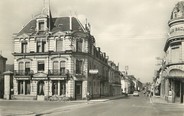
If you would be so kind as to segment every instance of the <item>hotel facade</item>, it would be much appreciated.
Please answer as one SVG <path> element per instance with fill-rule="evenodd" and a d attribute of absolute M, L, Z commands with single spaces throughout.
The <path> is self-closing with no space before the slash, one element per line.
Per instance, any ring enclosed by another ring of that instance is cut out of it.
<path fill-rule="evenodd" d="M 119 67 L 114 63 L 109 61 L 109 59 L 106 53 L 102 52 L 99 47 L 95 47 L 95 39 L 90 32 L 90 28 L 87 23 L 84 27 L 77 18 L 72 16 L 66 17 L 57 17 L 53 18 L 51 14 L 50 9 L 47 9 L 42 11 L 39 15 L 35 16 L 21 31 L 14 36 L 14 65 L 13 88 L 14 92 L 13 99 L 31 99 L 44 100 L 48 99 L 53 96 L 61 96 L 76 100 L 81 99 L 86 99 L 88 91 L 92 98 L 98 98 L 104 96 L 110 96 L 117 95 L 121 94 L 121 89 L 120 74 Z"/>

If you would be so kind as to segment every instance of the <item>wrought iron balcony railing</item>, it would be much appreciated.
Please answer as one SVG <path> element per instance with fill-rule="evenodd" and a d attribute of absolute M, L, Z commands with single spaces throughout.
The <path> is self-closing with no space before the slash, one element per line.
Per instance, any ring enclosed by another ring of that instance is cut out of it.
<path fill-rule="evenodd" d="M 57 76 L 57 75 L 61 76 L 65 76 L 65 75 L 69 74 L 69 70 L 65 69 L 52 69 L 51 71 L 50 69 L 48 75 L 52 75 Z"/>
<path fill-rule="evenodd" d="M 33 70 L 14 70 L 14 75 L 17 76 L 29 76 L 34 74 Z"/>

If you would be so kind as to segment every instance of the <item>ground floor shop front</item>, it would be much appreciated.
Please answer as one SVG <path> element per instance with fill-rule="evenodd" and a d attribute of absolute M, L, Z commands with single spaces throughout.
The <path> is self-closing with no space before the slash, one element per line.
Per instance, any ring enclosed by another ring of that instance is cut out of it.
<path fill-rule="evenodd" d="M 174 66 L 167 67 L 163 74 L 163 76 L 161 80 L 160 91 L 161 98 L 162 97 L 164 97 L 166 101 L 173 103 L 183 103 L 184 95 L 184 72 L 183 68 L 184 66 L 182 65 L 172 65 Z"/>
<path fill-rule="evenodd" d="M 171 78 L 167 78 L 163 80 L 161 84 L 161 89 L 160 87 L 161 91 L 160 89 L 161 93 L 161 96 L 165 98 L 166 101 L 173 103 L 183 103 L 184 93 L 184 79 Z"/>
<path fill-rule="evenodd" d="M 13 84 L 13 93 L 12 98 L 15 99 L 34 100 L 47 100 L 54 99 L 54 97 L 66 98 L 69 100 L 79 100 L 86 99 L 87 97 L 87 93 L 89 93 L 92 100 L 93 99 L 107 96 L 111 96 L 110 87 L 107 81 L 103 81 L 97 78 L 89 79 L 88 79 L 84 76 L 78 77 L 80 76 L 70 76 L 70 78 L 67 77 L 49 76 L 43 73 L 41 74 L 36 74 L 32 76 L 34 77 L 20 77 L 18 76 L 14 77 Z M 112 90 L 113 94 L 111 95 L 119 95 L 121 90 L 120 86 L 116 87 L 114 85 Z"/>
<path fill-rule="evenodd" d="M 84 79 L 77 79 L 71 78 L 69 79 L 65 77 L 49 77 L 45 74 L 40 74 L 39 77 L 35 77 L 33 76 L 32 78 L 28 77 L 15 77 L 13 83 L 14 83 L 13 88 L 14 93 L 13 96 L 14 99 L 28 99 L 43 100 L 47 100 L 51 97 L 56 96 L 63 97 L 67 97 L 68 99 L 75 100 L 82 99 L 86 98 L 87 86 L 87 81 Z"/>

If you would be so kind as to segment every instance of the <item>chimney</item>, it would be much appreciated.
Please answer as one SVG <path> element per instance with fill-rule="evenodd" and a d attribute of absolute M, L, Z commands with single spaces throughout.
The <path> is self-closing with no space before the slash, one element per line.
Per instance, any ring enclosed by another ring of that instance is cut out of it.
<path fill-rule="evenodd" d="M 69 20 L 69 25 L 70 23 L 69 27 L 70 25 L 69 29 L 72 30 L 72 17 L 70 15 Z"/>
<path fill-rule="evenodd" d="M 97 49 L 100 53 L 100 47 L 97 47 Z"/>

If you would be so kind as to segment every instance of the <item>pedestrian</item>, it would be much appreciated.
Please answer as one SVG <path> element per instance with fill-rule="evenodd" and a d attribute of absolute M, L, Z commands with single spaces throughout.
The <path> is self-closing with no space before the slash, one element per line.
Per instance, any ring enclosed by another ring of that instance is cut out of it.
<path fill-rule="evenodd" d="M 90 92 L 88 90 L 86 97 L 87 97 L 87 101 L 91 100 L 90 99 Z"/>

